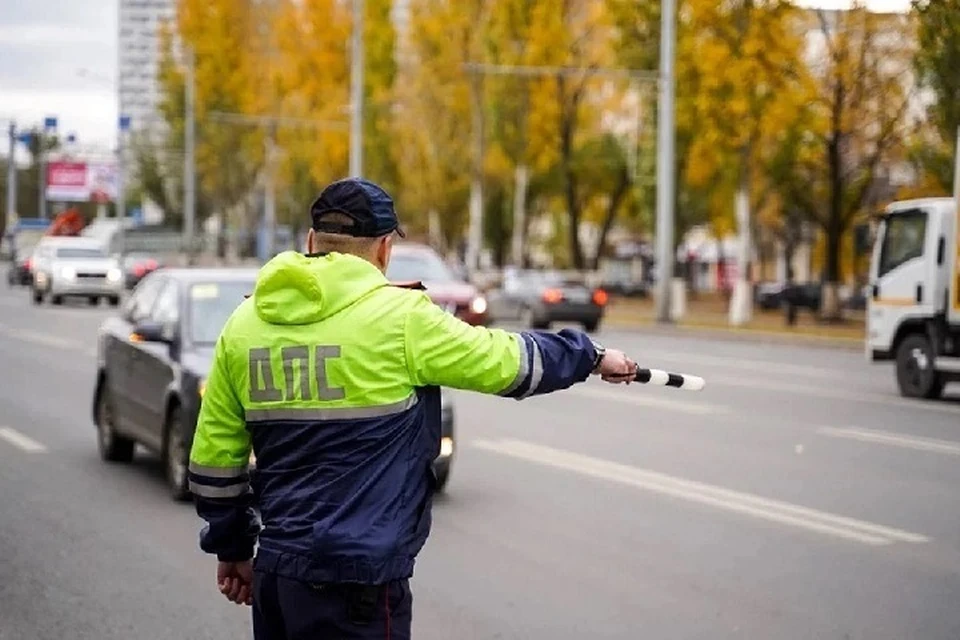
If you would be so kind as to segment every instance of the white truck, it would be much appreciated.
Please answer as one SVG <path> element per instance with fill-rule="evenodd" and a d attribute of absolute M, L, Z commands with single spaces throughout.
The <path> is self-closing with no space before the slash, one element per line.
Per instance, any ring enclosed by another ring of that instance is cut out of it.
<path fill-rule="evenodd" d="M 870 362 L 894 362 L 900 394 L 907 397 L 924 398 L 939 398 L 947 382 L 960 381 L 960 227 L 958 223 L 957 198 L 943 197 L 899 201 L 891 204 L 882 212 L 873 249 L 870 271 L 870 293 L 867 306 L 866 356 Z"/>

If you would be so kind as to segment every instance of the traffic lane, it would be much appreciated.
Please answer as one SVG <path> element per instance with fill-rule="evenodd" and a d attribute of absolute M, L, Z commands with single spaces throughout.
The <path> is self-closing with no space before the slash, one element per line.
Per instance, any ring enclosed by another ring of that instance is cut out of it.
<path fill-rule="evenodd" d="M 960 437 L 960 383 L 948 386 L 945 399 L 932 401 L 908 399 L 898 396 L 892 366 L 871 365 L 865 362 L 861 354 L 821 350 L 822 364 L 810 364 L 801 357 L 805 350 L 781 346 L 766 346 L 759 353 L 749 345 L 733 345 L 717 341 L 699 340 L 696 349 L 682 350 L 683 344 L 673 339 L 647 338 L 638 334 L 618 334 L 610 337 L 609 344 L 625 344 L 628 353 L 642 353 L 637 358 L 647 364 L 645 358 L 652 362 L 651 366 L 700 375 L 706 379 L 708 387 L 702 392 L 693 394 L 664 390 L 665 396 L 694 404 L 703 402 L 727 412 L 733 406 L 752 406 L 757 402 L 771 407 L 768 417 L 778 419 L 794 419 L 826 427 L 871 429 L 896 432 L 903 431 L 924 437 L 949 439 Z M 735 350 L 742 346 L 742 354 Z"/>
<path fill-rule="evenodd" d="M 953 568 L 907 562 L 896 545 L 870 546 L 764 521 L 754 521 L 722 511 L 482 450 L 463 443 L 444 507 L 444 526 L 436 531 L 418 568 L 420 593 L 457 611 L 471 602 L 486 603 L 488 619 L 501 618 L 502 637 L 599 638 L 773 638 L 956 638 L 960 623 L 954 604 L 960 593 Z M 501 405 L 488 405 L 483 416 L 461 422 L 462 443 L 490 430 L 488 424 L 515 418 L 527 426 L 535 417 Z"/>
<path fill-rule="evenodd" d="M 94 345 L 98 328 L 103 321 L 112 314 L 116 314 L 118 309 L 103 305 L 92 307 L 86 304 L 73 304 L 66 302 L 61 306 L 44 305 L 40 306 L 33 305 L 27 293 L 20 290 L 0 290 L 0 325 L 7 333 L 30 337 L 48 336 L 66 340 L 79 344 Z"/>
<path fill-rule="evenodd" d="M 577 470 L 597 463 L 603 472 L 612 465 L 628 465 L 640 470 L 641 484 L 651 491 L 664 482 L 685 485 L 680 492 L 689 495 L 689 484 L 706 483 L 717 493 L 732 491 L 904 530 L 933 538 L 923 549 L 924 557 L 960 568 L 960 533 L 955 526 L 960 504 L 955 488 L 960 481 L 957 459 L 960 445 L 953 455 L 828 437 L 801 423 L 770 423 L 757 408 L 727 415 L 692 415 L 659 407 L 637 407 L 629 401 L 631 389 L 620 388 L 621 402 L 603 388 L 599 397 L 570 392 L 529 399 L 510 406 L 511 401 L 460 393 L 454 398 L 464 455 L 471 455 L 469 441 L 518 440 L 572 454 L 561 466 Z M 556 464 L 556 452 L 520 450 L 509 445 L 498 447 L 536 464 Z M 601 461 L 569 459 L 574 456 L 585 456 Z M 666 473 L 667 479 L 650 477 Z"/>
<path fill-rule="evenodd" d="M 239 610 L 215 593 L 212 558 L 198 551 L 196 537 L 201 525 L 189 505 L 173 504 L 167 497 L 160 464 L 154 457 L 139 453 L 133 465 L 106 465 L 99 460 L 88 409 L 91 403 L 94 359 L 84 352 L 0 337 L 0 348 L 8 375 L 0 390 L 0 412 L 6 424 L 45 448 L 28 456 L 0 437 L 0 480 L 6 488 L 0 499 L 1 512 L 17 514 L 16 519 L 1 527 L 10 562 L 0 561 L 0 571 L 15 577 L 3 590 L 1 602 L 10 603 L 12 614 L 4 620 L 11 637 L 102 639 L 137 637 L 248 637 L 248 610 Z M 484 639 L 502 634 L 506 612 L 492 608 L 489 601 L 469 599 L 452 605 L 442 595 L 461 586 L 446 571 L 434 576 L 419 569 L 414 582 L 418 635 L 425 639 L 454 637 Z M 460 555 L 463 549 L 454 532 L 449 534 L 448 503 L 441 500 L 434 511 L 434 538 L 422 557 L 439 552 L 442 558 Z M 490 560 L 499 551 L 488 547 L 470 550 Z M 574 626 L 576 616 L 560 622 Z"/>
<path fill-rule="evenodd" d="M 106 465 L 99 460 L 90 413 L 94 360 L 89 355 L 0 338 L 4 367 L 0 396 L 0 425 L 43 446 L 43 451 L 27 452 L 8 439 L 0 438 L 0 514 L 0 542 L 6 551 L 0 562 L 0 574 L 11 577 L 0 584 L 0 598 L 4 611 L 0 638 L 72 638 L 85 639 L 249 637 L 249 609 L 229 605 L 215 590 L 215 561 L 198 550 L 197 537 L 201 523 L 190 506 L 171 502 L 166 493 L 161 466 L 155 457 L 139 453 L 133 465 Z"/>

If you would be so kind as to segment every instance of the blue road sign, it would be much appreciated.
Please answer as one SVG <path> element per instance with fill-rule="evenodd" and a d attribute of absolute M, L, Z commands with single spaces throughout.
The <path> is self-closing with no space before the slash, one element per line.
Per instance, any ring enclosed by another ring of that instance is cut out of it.
<path fill-rule="evenodd" d="M 44 119 L 44 129 L 56 129 L 58 125 L 58 121 L 56 117 L 49 116 Z"/>
<path fill-rule="evenodd" d="M 131 116 L 121 115 L 119 118 L 119 129 L 122 131 L 126 131 L 130 129 L 131 123 Z"/>
<path fill-rule="evenodd" d="M 32 142 L 33 136 L 31 132 L 27 132 L 17 135 L 17 141 L 23 144 L 28 145 Z"/>

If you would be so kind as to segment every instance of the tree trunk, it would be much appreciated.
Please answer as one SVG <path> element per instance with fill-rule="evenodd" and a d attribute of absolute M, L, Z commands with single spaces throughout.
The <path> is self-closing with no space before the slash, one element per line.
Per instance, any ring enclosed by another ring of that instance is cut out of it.
<path fill-rule="evenodd" d="M 740 152 L 740 174 L 735 205 L 739 239 L 739 247 L 737 265 L 737 275 L 734 285 L 729 310 L 729 321 L 731 325 L 740 326 L 750 322 L 752 314 L 752 300 L 749 269 L 750 265 L 751 249 L 750 203 L 749 196 L 750 174 L 749 160 L 750 150 L 746 144 Z"/>
<path fill-rule="evenodd" d="M 568 239 L 571 259 L 575 269 L 580 270 L 584 269 L 584 258 L 579 236 L 579 227 L 581 216 L 577 179 L 573 166 L 573 142 L 578 99 L 575 93 L 568 102 L 564 78 L 557 78 L 558 97 L 560 105 L 560 138 L 561 166 L 564 184 L 564 195 L 566 203 L 569 225 L 569 235 Z"/>
<path fill-rule="evenodd" d="M 842 133 L 836 127 L 828 145 L 828 165 L 830 184 L 830 197 L 827 223 L 824 230 L 826 234 L 826 252 L 825 269 L 821 299 L 821 316 L 827 320 L 836 320 L 840 318 L 838 290 L 840 280 L 841 246 L 843 227 L 843 191 L 844 187 L 842 171 L 841 142 Z"/>
<path fill-rule="evenodd" d="M 608 201 L 607 207 L 599 235 L 597 249 L 591 263 L 591 269 L 595 270 L 599 268 L 599 263 L 609 234 L 616 219 L 620 206 L 628 192 L 630 184 L 630 179 L 628 174 L 624 170 L 621 174 L 617 184 Z"/>
<path fill-rule="evenodd" d="M 523 163 L 518 163 L 515 168 L 515 185 L 513 206 L 512 257 L 513 264 L 522 269 L 524 262 L 524 241 L 526 233 L 526 200 L 529 174 L 528 167 Z"/>

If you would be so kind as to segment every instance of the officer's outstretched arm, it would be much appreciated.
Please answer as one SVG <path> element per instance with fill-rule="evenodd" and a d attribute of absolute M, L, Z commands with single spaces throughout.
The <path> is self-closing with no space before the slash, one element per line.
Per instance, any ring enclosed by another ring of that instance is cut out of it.
<path fill-rule="evenodd" d="M 562 390 L 587 379 L 593 368 L 596 351 L 593 343 L 585 333 L 567 328 L 557 333 L 537 331 L 512 332 L 469 325 L 434 304 L 424 295 L 407 318 L 405 336 L 408 366 L 414 385 L 436 385 L 519 398 Z"/>
<path fill-rule="evenodd" d="M 200 546 L 205 552 L 216 554 L 221 561 L 240 561 L 252 558 L 259 529 L 257 518 L 252 506 L 253 500 L 249 481 L 250 435 L 245 423 L 243 408 L 230 379 L 222 336 L 216 346 L 213 362 L 203 397 L 189 462 L 189 487 L 195 499 L 197 512 L 207 523 L 200 535 Z"/>

